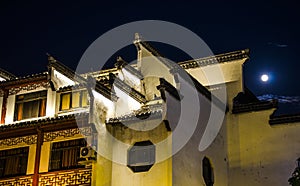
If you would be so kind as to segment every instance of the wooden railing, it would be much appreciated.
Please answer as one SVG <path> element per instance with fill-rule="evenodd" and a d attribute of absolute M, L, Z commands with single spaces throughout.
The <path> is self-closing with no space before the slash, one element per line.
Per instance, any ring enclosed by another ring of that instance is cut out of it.
<path fill-rule="evenodd" d="M 29 175 L 27 176 L 21 176 L 9 178 L 4 178 L 0 179 L 0 186 L 32 186 L 33 184 L 33 175 Z"/>
<path fill-rule="evenodd" d="M 90 186 L 91 184 L 92 170 L 90 169 L 83 168 L 79 169 L 75 169 L 67 170 L 42 173 L 39 174 L 39 186 Z M 27 175 L 25 176 L 21 176 L 9 178 L 4 178 L 0 179 L 0 186 L 32 186 L 33 184 L 33 175 Z"/>

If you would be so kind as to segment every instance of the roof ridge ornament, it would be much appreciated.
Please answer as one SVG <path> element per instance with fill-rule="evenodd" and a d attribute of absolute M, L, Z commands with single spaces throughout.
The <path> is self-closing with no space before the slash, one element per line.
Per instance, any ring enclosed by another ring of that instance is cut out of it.
<path fill-rule="evenodd" d="M 48 56 L 48 60 L 50 63 L 54 63 L 58 61 L 52 56 L 52 55 L 47 52 L 46 55 Z"/>
<path fill-rule="evenodd" d="M 129 64 L 120 56 L 118 56 L 116 61 L 115 66 L 117 69 L 120 69 Z"/>
<path fill-rule="evenodd" d="M 140 34 L 139 33 L 135 33 L 135 38 L 134 43 L 139 43 L 142 39 L 140 38 L 142 38 Z"/>

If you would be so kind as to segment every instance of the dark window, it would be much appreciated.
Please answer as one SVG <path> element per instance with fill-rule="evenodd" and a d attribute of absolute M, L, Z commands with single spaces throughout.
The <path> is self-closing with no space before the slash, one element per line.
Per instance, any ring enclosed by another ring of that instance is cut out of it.
<path fill-rule="evenodd" d="M 16 104 L 15 109 L 14 120 L 17 121 L 25 119 L 38 117 L 45 116 L 46 112 L 46 105 L 47 95 L 47 91 L 40 91 L 38 92 L 30 93 L 16 96 Z"/>
<path fill-rule="evenodd" d="M 80 148 L 86 146 L 86 140 L 84 139 L 75 139 L 77 140 L 72 140 L 60 142 L 57 142 L 52 144 L 51 155 L 50 161 L 49 170 L 54 170 L 69 169 L 74 168 L 85 167 L 83 166 L 78 164 L 78 160 L 80 156 Z"/>
<path fill-rule="evenodd" d="M 214 182 L 214 177 L 213 170 L 210 160 L 206 157 L 204 157 L 202 161 L 202 170 L 203 176 L 206 186 L 213 186 Z"/>
<path fill-rule="evenodd" d="M 27 165 L 29 148 L 27 147 L 22 147 L 24 148 L 20 148 L 7 150 L 0 151 L 0 177 L 6 177 L 13 176 L 26 175 Z"/>
<path fill-rule="evenodd" d="M 136 142 L 128 151 L 128 167 L 134 172 L 142 172 L 150 170 L 150 168 L 154 165 L 155 161 L 155 145 L 150 141 L 144 141 L 140 142 Z"/>
<path fill-rule="evenodd" d="M 76 91 L 72 92 L 64 93 L 61 94 L 60 105 L 60 111 L 68 110 L 74 108 L 84 107 L 88 105 L 87 95 L 87 91 L 85 90 L 81 90 L 83 91 Z"/>

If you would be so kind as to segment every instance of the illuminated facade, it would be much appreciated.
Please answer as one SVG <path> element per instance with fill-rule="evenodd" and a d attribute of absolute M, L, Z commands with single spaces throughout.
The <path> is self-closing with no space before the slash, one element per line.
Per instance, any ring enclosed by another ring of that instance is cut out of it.
<path fill-rule="evenodd" d="M 122 58 L 118 58 L 114 68 L 79 75 L 52 57 L 48 57 L 48 72 L 19 78 L 3 70 L 0 70 L 0 146 L 0 185 L 110 185 L 114 186 L 151 185 L 214 185 L 218 186 L 261 185 L 287 185 L 287 181 L 295 167 L 295 160 L 300 157 L 299 140 L 298 135 L 300 131 L 298 115 L 276 117 L 272 115 L 276 108 L 276 102 L 259 101 L 243 84 L 243 63 L 249 58 L 248 50 L 242 50 L 179 63 L 175 65 L 161 58 L 158 52 L 148 43 L 137 38 L 134 42 L 138 50 L 137 65 L 128 65 Z M 191 135 L 183 146 L 177 149 L 175 134 L 184 108 L 188 118 L 193 118 L 194 111 L 182 106 L 181 101 L 185 99 L 190 105 L 197 98 L 200 106 L 199 119 L 190 133 L 188 128 L 193 127 L 189 119 L 183 121 L 185 124 L 181 130 L 188 131 Z M 211 108 L 215 108 L 219 112 L 225 112 L 221 127 L 211 145 L 199 151 L 199 143 L 206 135 L 210 136 L 215 131 L 207 126 Z M 207 78 L 208 73 L 213 73 L 216 66 L 223 74 L 223 81 Z M 212 96 L 221 90 L 226 92 L 226 103 Z M 183 90 L 195 90 L 195 97 L 187 98 Z M 225 83 L 226 87 L 222 87 L 220 83 Z"/>

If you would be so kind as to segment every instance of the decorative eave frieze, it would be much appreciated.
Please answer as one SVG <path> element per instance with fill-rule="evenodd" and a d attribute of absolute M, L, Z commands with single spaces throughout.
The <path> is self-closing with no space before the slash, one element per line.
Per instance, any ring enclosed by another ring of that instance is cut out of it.
<path fill-rule="evenodd" d="M 87 127 L 90 125 L 88 121 L 89 113 L 80 113 L 76 114 L 72 114 L 54 117 L 49 118 L 49 117 L 33 120 L 16 123 L 1 125 L 0 126 L 0 140 L 2 139 L 18 137 L 32 135 L 37 133 L 37 129 L 41 130 L 45 132 L 50 132 L 62 130 L 65 130 L 73 128 L 80 128 Z"/>
<path fill-rule="evenodd" d="M 81 128 L 73 128 L 64 130 L 48 132 L 44 133 L 44 138 L 43 136 L 44 142 L 47 142 L 55 140 L 57 138 L 62 137 L 64 138 L 73 137 L 77 135 L 88 136 L 92 136 L 93 130 L 91 127 L 85 127 Z M 36 144 L 37 142 L 37 135 L 29 135 L 27 136 L 23 136 L 11 138 L 1 139 L 0 142 L 0 146 L 12 146 L 26 144 L 24 145 L 29 145 Z"/>
<path fill-rule="evenodd" d="M 235 61 L 233 60 L 248 59 L 249 57 L 249 49 L 244 49 L 246 50 L 240 50 L 232 52 L 221 54 L 213 56 L 206 57 L 197 59 L 190 60 L 182 62 L 179 62 L 178 65 L 179 65 L 184 69 L 196 68 L 210 65 L 228 62 Z"/>
<path fill-rule="evenodd" d="M 34 74 L 22 77 L 18 77 L 11 80 L 0 82 L 0 88 L 4 89 L 8 89 L 14 87 L 25 86 L 23 85 L 38 83 L 42 81 L 47 81 L 47 77 L 48 73 L 46 72 L 42 72 L 44 73 Z"/>
<path fill-rule="evenodd" d="M 13 87 L 9 89 L 9 95 L 14 95 L 20 92 L 21 91 L 26 90 L 24 91 L 29 91 L 34 90 L 38 88 L 42 87 L 46 89 L 49 88 L 49 82 L 45 81 L 43 82 L 35 83 L 31 83 L 29 84 L 16 87 Z"/>
<path fill-rule="evenodd" d="M 44 134 L 44 142 L 52 141 L 56 139 L 57 138 L 61 137 L 65 138 L 72 137 L 77 135 L 90 136 L 92 135 L 93 131 L 91 127 L 85 127 L 83 128 L 74 128 L 58 131 L 48 132 Z"/>
<path fill-rule="evenodd" d="M 11 146 L 23 144 L 29 145 L 36 144 L 37 140 L 37 135 L 32 135 L 28 136 L 24 136 L 13 138 L 8 138 L 0 140 L 0 146 Z"/>

